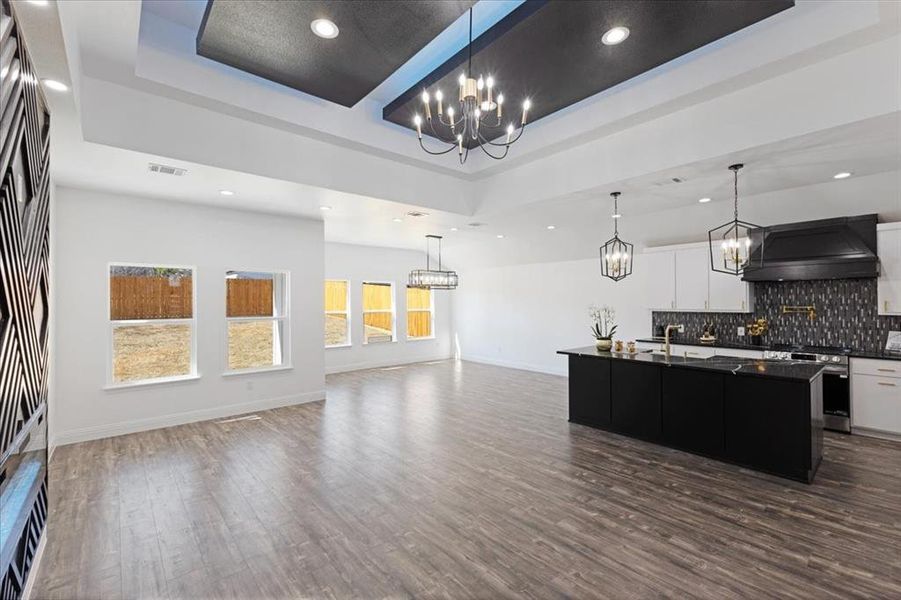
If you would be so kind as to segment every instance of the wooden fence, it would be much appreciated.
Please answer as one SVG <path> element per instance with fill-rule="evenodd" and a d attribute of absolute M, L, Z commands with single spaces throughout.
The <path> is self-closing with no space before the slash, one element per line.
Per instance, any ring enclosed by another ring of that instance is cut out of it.
<path fill-rule="evenodd" d="M 110 318 L 114 320 L 145 319 L 171 319 L 192 317 L 192 300 L 193 282 L 191 277 L 171 278 L 164 276 L 112 276 L 110 280 Z M 271 316 L 273 309 L 273 283 L 271 279 L 228 279 L 227 284 L 227 315 L 231 317 L 242 316 Z"/>
<path fill-rule="evenodd" d="M 273 279 L 227 279 L 227 317 L 273 316 Z"/>
<path fill-rule="evenodd" d="M 114 320 L 175 318 L 192 318 L 192 277 L 171 278 L 163 276 L 112 276 L 110 280 L 110 318 Z"/>

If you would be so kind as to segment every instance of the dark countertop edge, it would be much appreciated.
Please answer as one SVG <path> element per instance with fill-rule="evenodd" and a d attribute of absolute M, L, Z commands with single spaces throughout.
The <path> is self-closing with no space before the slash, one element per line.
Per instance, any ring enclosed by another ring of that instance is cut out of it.
<path fill-rule="evenodd" d="M 695 347 L 704 347 L 730 349 L 736 349 L 756 351 L 766 351 L 772 349 L 769 345 L 756 345 L 724 342 L 720 343 L 702 343 L 698 341 L 684 341 L 677 339 L 671 339 L 671 344 L 676 345 L 685 345 Z M 850 358 L 865 358 L 881 360 L 888 360 L 901 361 L 901 353 L 887 353 L 883 351 L 868 352 L 866 351 L 851 351 Z M 636 342 L 647 343 L 663 343 L 659 338 L 649 337 L 647 338 L 639 338 L 635 340 Z"/>
<path fill-rule="evenodd" d="M 774 373 L 769 372 L 763 373 L 748 371 L 733 372 L 729 369 L 716 367 L 711 363 L 707 363 L 705 359 L 679 359 L 679 357 L 671 357 L 671 361 L 667 361 L 661 357 L 652 355 L 646 351 L 633 354 L 609 352 L 600 352 L 591 347 L 557 350 L 557 354 L 574 356 L 591 357 L 601 359 L 629 361 L 640 362 L 644 364 L 655 364 L 664 367 L 677 367 L 708 372 L 774 379 L 789 381 L 812 381 L 822 375 L 822 367 L 809 377 Z M 806 363 L 802 366 L 816 366 L 818 363 Z M 737 360 L 757 360 L 737 358 Z M 786 368 L 793 366 L 786 364 Z M 672 358 L 677 358 L 675 362 Z"/>

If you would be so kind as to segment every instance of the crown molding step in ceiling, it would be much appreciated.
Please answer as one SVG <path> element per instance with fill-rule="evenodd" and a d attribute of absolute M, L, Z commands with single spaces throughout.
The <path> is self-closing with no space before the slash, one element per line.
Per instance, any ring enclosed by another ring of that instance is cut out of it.
<path fill-rule="evenodd" d="M 397 0 L 390 2 L 337 2 L 318 0 L 291 2 L 272 0 L 241 2 L 209 0 L 196 39 L 197 53 L 207 58 L 347 107 L 352 107 L 449 26 L 473 4 L 473 0 Z"/>
<path fill-rule="evenodd" d="M 662 2 L 658 0 L 602 0 L 578 2 L 549 2 L 545 0 L 528 0 L 472 42 L 472 72 L 492 76 L 508 100 L 530 98 L 529 120 L 533 122 L 794 6 L 794 0 L 687 0 L 679 2 Z M 457 79 L 467 66 L 468 50 L 464 48 L 385 107 L 382 114 L 385 120 L 413 129 L 415 115 L 423 110 L 421 96 L 424 89 L 441 90 L 450 97 L 458 88 Z M 436 123 L 437 134 L 446 139 L 454 137 L 448 127 Z M 508 113 L 512 119 L 521 110 L 521 106 L 510 106 Z M 478 146 L 471 138 L 464 142 L 464 147 Z M 614 31 L 620 35 L 612 35 L 604 42 L 605 34 Z M 423 128 L 423 134 L 433 135 L 429 129 Z M 620 28 L 628 28 L 627 36 Z"/>

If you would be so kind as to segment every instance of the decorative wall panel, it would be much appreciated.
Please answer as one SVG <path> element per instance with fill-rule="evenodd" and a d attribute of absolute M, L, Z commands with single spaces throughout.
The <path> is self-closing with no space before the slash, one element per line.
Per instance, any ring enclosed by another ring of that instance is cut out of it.
<path fill-rule="evenodd" d="M 809 345 L 849 347 L 859 351 L 874 352 L 883 350 L 889 330 L 901 330 L 901 316 L 878 316 L 877 279 L 754 282 L 755 310 L 754 315 L 735 313 L 676 312 L 653 312 L 652 327 L 674 323 L 685 324 L 685 332 L 679 335 L 680 339 L 696 341 L 700 336 L 705 322 L 712 322 L 715 326 L 719 342 L 749 342 L 748 338 L 737 337 L 737 328 L 757 318 L 766 318 L 769 323 L 769 330 L 762 340 L 765 345 L 788 343 Z M 817 316 L 812 321 L 804 314 L 781 314 L 782 305 L 815 305 Z"/>
<path fill-rule="evenodd" d="M 49 115 L 44 97 L 8 0 L 0 0 L 0 160 L 0 535 L 0 599 L 7 600 L 20 598 L 47 519 L 46 412 L 48 384 L 49 247 Z"/>

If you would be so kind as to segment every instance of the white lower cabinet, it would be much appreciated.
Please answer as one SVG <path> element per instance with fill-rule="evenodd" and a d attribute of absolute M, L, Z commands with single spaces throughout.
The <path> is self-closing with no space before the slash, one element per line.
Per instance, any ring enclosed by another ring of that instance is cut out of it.
<path fill-rule="evenodd" d="M 717 356 L 736 357 L 741 358 L 760 359 L 764 359 L 764 352 L 756 350 L 735 349 L 723 348 L 717 348 L 715 352 Z"/>
<path fill-rule="evenodd" d="M 852 431 L 856 428 L 897 435 L 901 435 L 901 362 L 896 361 L 865 359 L 852 359 L 851 364 L 852 391 L 851 396 Z"/>

